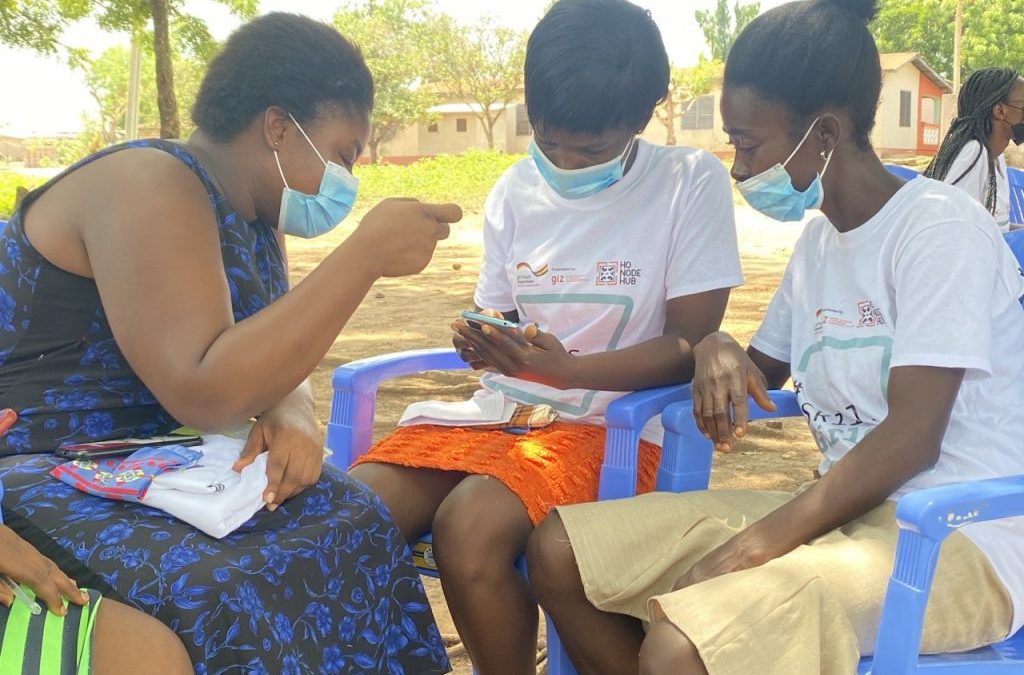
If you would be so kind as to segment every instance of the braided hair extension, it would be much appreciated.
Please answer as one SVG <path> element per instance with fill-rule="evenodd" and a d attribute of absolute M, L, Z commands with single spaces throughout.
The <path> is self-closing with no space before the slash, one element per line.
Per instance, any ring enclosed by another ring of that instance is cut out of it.
<path fill-rule="evenodd" d="M 984 68 L 974 72 L 965 82 L 958 97 L 957 117 L 953 120 L 937 154 L 924 172 L 925 176 L 938 180 L 944 180 L 953 164 L 966 144 L 973 140 L 978 142 L 981 148 L 969 167 L 951 182 L 955 185 L 974 169 L 984 152 L 986 156 L 989 170 L 984 205 L 991 213 L 995 213 L 997 201 L 996 163 L 988 149 L 988 140 L 992 130 L 992 107 L 1005 101 L 1013 84 L 1019 76 L 1018 72 L 1009 68 Z"/>

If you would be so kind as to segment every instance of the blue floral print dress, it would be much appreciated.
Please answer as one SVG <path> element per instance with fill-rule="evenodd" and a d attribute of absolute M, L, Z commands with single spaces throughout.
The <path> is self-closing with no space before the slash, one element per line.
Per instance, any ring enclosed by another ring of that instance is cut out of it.
<path fill-rule="evenodd" d="M 181 637 L 199 674 L 237 674 L 443 673 L 450 670 L 443 643 L 406 545 L 382 503 L 361 484 L 326 465 L 319 483 L 271 512 L 264 510 L 227 538 L 216 540 L 165 514 L 137 504 L 105 500 L 79 492 L 47 475 L 59 461 L 51 452 L 61 444 L 118 437 L 163 434 L 179 426 L 132 371 L 113 338 L 94 281 L 65 272 L 47 261 L 32 247 L 21 225 L 24 212 L 61 175 L 28 196 L 0 234 L 0 407 L 15 408 L 19 421 L 0 441 L 0 480 L 5 488 L 2 505 L 6 523 L 81 584 L 158 617 Z M 200 163 L 180 144 L 149 139 L 115 146 L 84 160 L 67 171 L 126 148 L 147 147 L 169 152 L 190 168 L 205 187 L 218 220 L 222 256 L 236 322 L 257 312 L 288 290 L 281 250 L 270 225 L 240 219 Z"/>

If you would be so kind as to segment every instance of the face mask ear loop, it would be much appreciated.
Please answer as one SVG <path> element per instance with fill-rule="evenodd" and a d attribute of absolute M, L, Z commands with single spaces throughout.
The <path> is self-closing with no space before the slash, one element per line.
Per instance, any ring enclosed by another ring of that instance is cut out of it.
<path fill-rule="evenodd" d="M 637 142 L 637 136 L 633 135 L 629 143 L 627 143 L 626 147 L 623 152 L 620 156 L 620 163 L 624 166 Z"/>
<path fill-rule="evenodd" d="M 279 154 L 277 149 L 275 148 L 273 152 L 275 159 L 276 164 L 285 187 L 286 188 L 290 189 L 284 175 L 279 158 Z"/>
<path fill-rule="evenodd" d="M 809 136 L 814 127 L 821 118 L 820 116 L 814 120 L 805 133 L 800 142 L 788 157 L 782 165 L 785 168 L 791 160 L 797 153 Z"/>
<path fill-rule="evenodd" d="M 326 168 L 327 163 L 317 149 L 301 126 L 290 112 L 288 112 L 290 118 L 299 130 L 302 135 L 324 165 Z"/>

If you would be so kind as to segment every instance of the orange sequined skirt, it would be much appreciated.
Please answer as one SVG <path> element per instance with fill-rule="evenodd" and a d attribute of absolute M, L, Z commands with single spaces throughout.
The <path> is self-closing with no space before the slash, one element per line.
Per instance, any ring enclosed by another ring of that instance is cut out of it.
<path fill-rule="evenodd" d="M 402 427 L 382 440 L 356 461 L 354 465 L 370 462 L 493 476 L 499 480 L 522 500 L 534 525 L 538 524 L 552 507 L 593 501 L 597 499 L 600 470 L 604 454 L 605 429 L 601 426 L 556 422 L 546 427 L 532 430 L 524 435 L 516 435 L 497 430 L 422 425 Z M 651 492 L 654 486 L 662 448 L 652 443 L 641 440 L 638 458 L 638 493 Z"/>

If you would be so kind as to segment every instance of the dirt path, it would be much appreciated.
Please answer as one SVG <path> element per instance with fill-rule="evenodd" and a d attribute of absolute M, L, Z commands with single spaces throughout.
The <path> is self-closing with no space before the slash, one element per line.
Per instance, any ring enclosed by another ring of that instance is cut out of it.
<path fill-rule="evenodd" d="M 387 279 L 377 283 L 317 370 L 314 379 L 321 423 L 326 423 L 331 397 L 331 374 L 338 365 L 369 356 L 408 349 L 450 346 L 449 324 L 463 308 L 470 307 L 480 261 L 480 216 L 472 215 L 454 229 L 451 239 L 443 243 L 425 273 L 411 280 Z M 712 476 L 712 487 L 792 490 L 811 478 L 818 453 L 800 419 L 758 425 L 732 454 L 717 456 Z M 738 218 L 746 284 L 732 294 L 724 328 L 745 342 L 753 333 L 781 276 L 799 226 L 769 224 L 741 209 Z M 425 399 L 464 399 L 472 395 L 476 379 L 466 372 L 448 372 L 409 377 L 382 385 L 378 398 L 375 438 L 389 431 L 408 403 Z M 350 231 L 339 227 L 339 231 L 315 241 L 289 241 L 292 284 L 299 283 Z M 469 675 L 471 669 L 448 614 L 439 584 L 428 578 L 428 592 L 444 638 L 450 646 L 456 673 Z M 543 631 L 539 649 L 543 648 Z"/>

